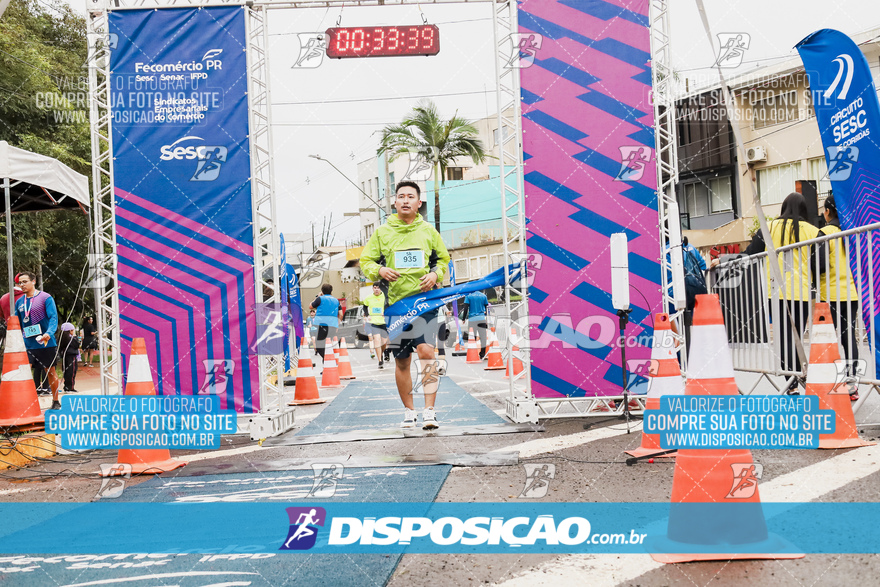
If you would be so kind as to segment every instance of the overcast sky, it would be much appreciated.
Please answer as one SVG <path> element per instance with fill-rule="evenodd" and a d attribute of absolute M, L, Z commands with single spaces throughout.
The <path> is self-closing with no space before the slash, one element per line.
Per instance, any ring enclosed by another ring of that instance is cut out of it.
<path fill-rule="evenodd" d="M 375 154 L 379 130 L 388 123 L 400 121 L 423 95 L 434 98 L 444 118 L 457 113 L 472 120 L 495 114 L 495 103 L 490 4 L 486 3 L 429 5 L 395 6 L 362 8 L 274 9 L 269 13 L 270 51 L 278 222 L 283 232 L 310 232 L 312 222 L 319 233 L 323 220 L 333 214 L 332 223 L 337 245 L 358 235 L 358 218 L 343 218 L 343 212 L 357 212 L 357 190 L 327 163 L 307 157 L 314 153 L 330 160 L 353 181 L 357 181 L 356 164 Z M 821 28 L 835 28 L 851 36 L 880 24 L 877 0 L 785 0 L 704 0 L 712 33 L 747 33 L 751 41 L 740 68 L 725 71 L 729 77 L 797 55 L 792 47 L 808 34 Z M 292 69 L 300 52 L 297 33 L 321 31 L 333 26 L 353 26 L 421 24 L 422 16 L 440 28 L 440 54 L 432 57 L 398 57 L 326 60 L 317 69 Z M 717 42 L 710 46 L 693 0 L 675 0 L 670 8 L 673 67 L 691 81 L 691 87 L 705 85 L 715 79 L 711 67 L 716 58 Z M 86 0 L 70 0 L 71 5 L 83 13 Z"/>

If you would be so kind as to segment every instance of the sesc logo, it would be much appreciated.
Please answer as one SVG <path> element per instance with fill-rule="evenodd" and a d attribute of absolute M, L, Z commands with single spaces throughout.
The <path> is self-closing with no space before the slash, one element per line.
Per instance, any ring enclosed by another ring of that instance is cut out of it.
<path fill-rule="evenodd" d="M 316 543 L 318 532 L 317 526 L 324 526 L 326 519 L 326 510 L 321 507 L 286 507 L 290 522 L 290 526 L 287 539 L 279 550 L 307 550 L 312 548 Z"/>
<path fill-rule="evenodd" d="M 198 160 L 194 174 L 189 181 L 214 181 L 219 176 L 221 165 L 227 161 L 228 151 L 226 147 L 220 146 L 196 145 L 181 145 L 181 143 L 194 140 L 203 141 L 202 137 L 192 136 L 185 136 L 169 145 L 163 145 L 160 149 L 160 160 L 167 161 Z"/>
<path fill-rule="evenodd" d="M 163 145 L 160 149 L 160 159 L 164 161 L 174 160 L 195 159 L 199 156 L 197 146 L 191 145 L 185 147 L 177 145 L 185 141 L 197 140 L 202 141 L 202 137 L 192 136 L 186 136 L 179 139 L 170 145 Z"/>

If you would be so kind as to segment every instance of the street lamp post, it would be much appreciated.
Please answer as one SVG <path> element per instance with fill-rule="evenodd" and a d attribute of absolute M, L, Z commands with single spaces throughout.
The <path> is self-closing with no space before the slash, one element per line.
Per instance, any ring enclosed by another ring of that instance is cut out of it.
<path fill-rule="evenodd" d="M 383 211 L 384 209 L 380 203 L 375 200 L 331 162 L 331 161 L 324 158 L 319 155 L 308 155 L 308 157 L 327 162 L 329 164 L 343 177 L 357 189 L 366 197 L 377 206 L 377 211 Z"/>

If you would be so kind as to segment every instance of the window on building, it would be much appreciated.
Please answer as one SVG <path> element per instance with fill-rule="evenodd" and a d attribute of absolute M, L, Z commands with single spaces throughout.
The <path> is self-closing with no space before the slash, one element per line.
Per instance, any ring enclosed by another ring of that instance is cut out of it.
<path fill-rule="evenodd" d="M 463 167 L 446 167 L 446 180 L 463 180 L 463 176 L 465 168 Z"/>
<path fill-rule="evenodd" d="M 807 112 L 807 118 L 812 118 L 816 116 L 815 109 L 812 97 L 812 93 L 808 88 L 804 93 Z"/>
<path fill-rule="evenodd" d="M 786 196 L 795 190 L 795 182 L 801 175 L 801 162 L 795 162 L 757 170 L 757 183 L 759 198 L 763 205 L 781 203 Z"/>
<path fill-rule="evenodd" d="M 761 100 L 752 103 L 754 119 L 754 128 L 758 129 L 787 122 L 798 120 L 797 99 L 797 91 L 790 92 L 778 93 Z"/>
<path fill-rule="evenodd" d="M 706 185 L 700 182 L 695 182 L 683 186 L 685 202 L 687 212 L 691 218 L 705 216 L 709 213 L 708 198 L 708 190 Z"/>
<path fill-rule="evenodd" d="M 468 266 L 468 259 L 454 259 L 454 265 L 456 277 L 456 282 L 464 281 L 469 279 Z"/>
<path fill-rule="evenodd" d="M 390 191 L 392 191 L 393 192 L 396 185 L 395 177 L 395 173 L 393 172 L 389 172 Z"/>
<path fill-rule="evenodd" d="M 493 134 L 494 144 L 497 145 L 499 141 L 499 133 L 497 128 L 493 130 Z M 505 126 L 504 129 L 504 133 L 503 135 L 505 139 L 507 139 L 510 133 L 510 128 Z"/>
<path fill-rule="evenodd" d="M 471 257 L 469 265 L 470 275 L 474 278 L 478 278 L 486 276 L 489 272 L 489 267 L 488 256 L 479 256 L 475 257 Z"/>
<path fill-rule="evenodd" d="M 731 182 L 730 177 L 722 177 L 718 178 L 713 178 L 708 181 L 710 212 L 714 213 L 729 212 L 733 209 L 732 205 Z"/>
<path fill-rule="evenodd" d="M 503 253 L 499 253 L 490 255 L 490 271 L 494 271 L 501 268 L 503 265 Z"/>
<path fill-rule="evenodd" d="M 819 198 L 827 197 L 833 188 L 827 173 L 827 163 L 825 157 L 820 157 L 808 160 L 808 178 L 816 182 Z"/>

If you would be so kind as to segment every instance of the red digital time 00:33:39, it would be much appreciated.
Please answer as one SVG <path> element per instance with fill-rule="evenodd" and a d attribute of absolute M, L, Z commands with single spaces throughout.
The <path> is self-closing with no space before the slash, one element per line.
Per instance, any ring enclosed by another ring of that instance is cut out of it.
<path fill-rule="evenodd" d="M 339 27 L 327 29 L 327 56 L 331 58 L 426 55 L 435 55 L 439 53 L 439 28 L 435 25 L 413 25 L 407 26 L 358 27 Z"/>

